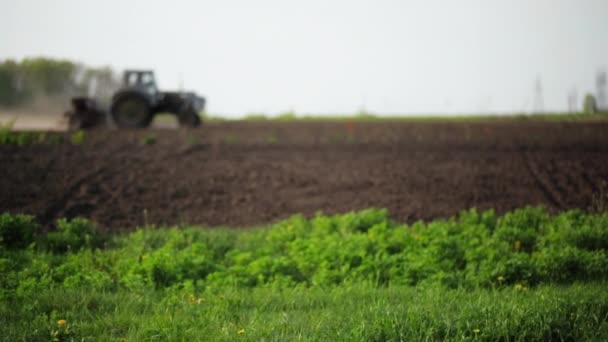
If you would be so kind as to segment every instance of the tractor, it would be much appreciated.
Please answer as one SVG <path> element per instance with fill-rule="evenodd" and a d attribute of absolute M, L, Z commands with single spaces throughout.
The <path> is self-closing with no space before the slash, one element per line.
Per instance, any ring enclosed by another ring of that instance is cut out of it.
<path fill-rule="evenodd" d="M 96 100 L 88 97 L 78 97 L 72 98 L 72 109 L 65 113 L 70 129 L 82 129 L 108 126 L 112 121 L 117 128 L 144 128 L 150 125 L 156 114 L 161 113 L 170 113 L 176 116 L 180 127 L 198 127 L 201 123 L 199 112 L 204 109 L 205 99 L 191 92 L 171 92 L 159 91 L 155 81 L 154 72 L 149 70 L 126 70 L 123 75 L 121 88 L 112 95 L 109 109 L 103 109 Z"/>

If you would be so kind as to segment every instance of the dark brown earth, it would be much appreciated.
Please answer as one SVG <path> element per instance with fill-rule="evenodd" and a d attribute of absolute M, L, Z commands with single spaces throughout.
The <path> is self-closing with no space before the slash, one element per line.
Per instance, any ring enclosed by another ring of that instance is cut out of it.
<path fill-rule="evenodd" d="M 255 123 L 251 122 L 211 123 L 197 130 L 90 131 L 83 145 L 46 144 L 21 147 L 0 145 L 0 211 L 21 212 L 35 215 L 47 228 L 59 217 L 84 216 L 111 230 L 129 229 L 142 224 L 186 224 L 252 226 L 279 220 L 296 213 L 312 215 L 316 212 L 339 213 L 372 207 L 387 208 L 395 220 L 404 221 L 449 217 L 467 208 L 496 209 L 499 213 L 523 206 L 542 204 L 555 211 L 571 208 L 587 208 L 603 182 L 608 180 L 608 123 L 485 122 L 484 123 Z M 155 144 L 143 143 L 153 137 L 157 138 Z"/>

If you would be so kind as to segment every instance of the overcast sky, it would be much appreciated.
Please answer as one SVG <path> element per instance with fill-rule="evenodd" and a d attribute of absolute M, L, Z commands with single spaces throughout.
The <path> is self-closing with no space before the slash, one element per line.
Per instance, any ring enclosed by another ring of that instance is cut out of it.
<path fill-rule="evenodd" d="M 608 68 L 608 0 L 379 0 L 371 1 L 335 0 L 314 0 L 298 1 L 278 0 L 166 1 L 0 0 L 0 59 L 45 56 L 66 58 L 95 66 L 108 65 L 117 68 L 155 68 L 161 88 L 178 88 L 181 80 L 186 87 L 207 96 L 209 113 L 233 116 L 257 112 L 274 114 L 292 110 L 298 113 L 352 113 L 361 109 L 380 114 L 521 112 L 532 110 L 535 97 L 535 79 L 541 79 L 544 110 L 567 110 L 567 93 L 576 87 L 580 103 L 584 93 L 595 90 L 595 71 Z"/>

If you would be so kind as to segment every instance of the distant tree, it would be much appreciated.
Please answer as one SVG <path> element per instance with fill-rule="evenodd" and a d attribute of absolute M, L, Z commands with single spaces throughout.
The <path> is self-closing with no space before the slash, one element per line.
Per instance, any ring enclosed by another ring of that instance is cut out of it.
<path fill-rule="evenodd" d="M 587 94 L 584 99 L 583 108 L 583 112 L 586 114 L 593 114 L 597 112 L 597 104 L 595 96 L 591 94 Z"/>
<path fill-rule="evenodd" d="M 27 103 L 40 96 L 63 99 L 74 95 L 86 95 L 103 98 L 108 98 L 118 85 L 118 80 L 113 70 L 108 67 L 92 68 L 66 60 L 58 60 L 49 58 L 40 57 L 36 58 L 28 58 L 18 62 L 11 60 L 0 62 L 0 107 L 16 107 Z"/>
<path fill-rule="evenodd" d="M 19 101 L 18 91 L 17 87 L 18 71 L 18 66 L 16 62 L 12 60 L 8 60 L 0 64 L 0 106 L 8 107 L 14 104 Z"/>

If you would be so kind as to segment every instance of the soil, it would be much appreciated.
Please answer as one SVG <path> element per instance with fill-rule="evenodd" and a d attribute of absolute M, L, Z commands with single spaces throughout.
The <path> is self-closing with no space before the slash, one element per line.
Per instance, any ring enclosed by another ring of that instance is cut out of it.
<path fill-rule="evenodd" d="M 395 220 L 407 222 L 448 217 L 470 208 L 494 209 L 499 213 L 529 205 L 543 205 L 553 211 L 575 208 L 588 208 L 604 182 L 608 180 L 608 122 L 565 122 L 501 121 L 480 123 L 430 123 L 380 122 L 367 123 L 317 122 L 243 122 L 209 123 L 199 129 L 185 130 L 156 129 L 128 131 L 120 130 L 95 130 L 86 133 L 86 141 L 82 145 L 44 144 L 25 146 L 0 146 L 0 212 L 8 211 L 34 214 L 45 227 L 51 227 L 57 218 L 83 216 L 112 231 L 127 230 L 145 224 L 166 225 L 193 224 L 201 225 L 249 227 L 277 221 L 298 213 L 310 216 L 319 211 L 332 214 L 374 207 L 387 208 Z"/>

